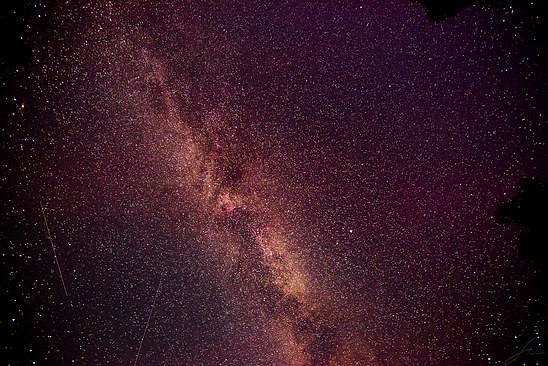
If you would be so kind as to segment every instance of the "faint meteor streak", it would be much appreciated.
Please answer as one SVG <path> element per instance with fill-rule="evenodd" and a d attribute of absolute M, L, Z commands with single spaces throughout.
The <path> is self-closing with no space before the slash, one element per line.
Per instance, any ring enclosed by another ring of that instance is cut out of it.
<path fill-rule="evenodd" d="M 134 366 L 137 365 L 138 360 L 141 350 L 142 346 L 147 330 L 149 326 L 150 321 L 155 305 L 158 296 L 161 288 L 162 280 L 160 280 L 155 296 L 153 302 L 152 306 L 150 310 L 149 314 L 143 334 L 141 339 L 140 342 L 137 354 L 134 364 Z"/>
<path fill-rule="evenodd" d="M 68 293 L 67 290 L 62 273 L 56 253 L 56 252 L 51 234 L 48 223 L 46 217 L 44 208 L 41 202 L 40 201 L 40 205 L 43 216 L 44 221 L 47 231 L 48 237 L 50 241 L 52 248 L 54 256 L 55 261 L 58 269 L 63 288 L 64 288 L 65 295 L 68 297 Z"/>

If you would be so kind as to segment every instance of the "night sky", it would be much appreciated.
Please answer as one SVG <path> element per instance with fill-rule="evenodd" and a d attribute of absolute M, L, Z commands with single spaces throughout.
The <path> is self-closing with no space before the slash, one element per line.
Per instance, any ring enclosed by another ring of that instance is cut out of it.
<path fill-rule="evenodd" d="M 0 359 L 11 365 L 501 365 L 528 344 L 531 350 L 512 364 L 535 364 L 544 348 L 544 320 L 536 310 L 541 302 L 529 280 L 536 270 L 515 249 L 520 227 L 496 221 L 496 208 L 516 194 L 516 184 L 526 177 L 547 177 L 546 41 L 540 35 L 546 19 L 533 1 L 466 7 L 448 19 L 432 21 L 423 5 L 406 1 L 149 1 L 19 1 L 2 9 L 1 86 L 1 214 L 3 337 Z"/>

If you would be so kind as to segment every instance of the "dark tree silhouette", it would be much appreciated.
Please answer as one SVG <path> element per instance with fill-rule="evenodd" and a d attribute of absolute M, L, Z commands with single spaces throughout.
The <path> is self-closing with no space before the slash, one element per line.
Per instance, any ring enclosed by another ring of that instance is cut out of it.
<path fill-rule="evenodd" d="M 498 207 L 496 214 L 498 221 L 502 223 L 508 223 L 512 222 L 521 226 L 522 230 L 518 237 L 517 246 L 519 254 L 534 267 L 537 272 L 533 279 L 533 284 L 539 291 L 541 295 L 545 296 L 546 270 L 548 255 L 548 193 L 547 186 L 548 182 L 544 179 L 528 178 L 523 180 L 518 184 L 516 195 L 509 200 Z"/>
<path fill-rule="evenodd" d="M 517 350 L 521 349 L 525 341 L 531 342 L 531 336 L 540 346 L 546 338 L 547 300 L 546 282 L 547 278 L 546 267 L 547 263 L 548 235 L 548 200 L 547 179 L 526 178 L 517 185 L 517 192 L 511 199 L 498 207 L 496 214 L 497 220 L 501 223 L 513 223 L 518 225 L 522 228 L 516 244 L 520 256 L 530 263 L 533 267 L 534 271 L 529 280 L 529 287 L 532 296 L 527 321 L 522 326 L 522 333 L 527 335 L 519 337 L 520 343 L 516 344 Z M 537 364 L 544 356 L 542 347 L 538 352 L 529 354 L 531 362 Z"/>
<path fill-rule="evenodd" d="M 428 17 L 434 21 L 441 21 L 454 16 L 458 14 L 461 10 L 467 6 L 475 5 L 486 6 L 498 4 L 504 4 L 511 5 L 516 8 L 521 10 L 524 14 L 533 14 L 537 15 L 546 13 L 546 1 L 542 0 L 537 1 L 525 0 L 447 0 L 443 1 L 437 0 L 410 0 L 413 2 L 418 2 L 425 6 Z"/>

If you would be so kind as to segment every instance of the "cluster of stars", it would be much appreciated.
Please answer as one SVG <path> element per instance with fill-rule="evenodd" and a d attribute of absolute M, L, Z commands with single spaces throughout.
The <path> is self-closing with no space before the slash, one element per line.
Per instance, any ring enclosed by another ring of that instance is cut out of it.
<path fill-rule="evenodd" d="M 536 352 L 543 352 L 544 319 L 532 311 L 542 303 L 527 282 L 531 271 L 515 251 L 516 228 L 495 222 L 496 207 L 514 194 L 514 186 L 522 177 L 546 174 L 543 49 L 538 41 L 543 17 L 529 14 L 540 5 L 467 7 L 445 21 L 431 22 L 420 5 L 401 0 L 357 4 L 284 2 L 278 6 L 241 1 L 223 3 L 165 0 L 134 4 L 123 3 L 31 2 L 7 8 L 11 41 L 17 55 L 2 57 L 2 154 L 2 264 L 5 269 L 8 342 L 1 345 L 8 364 L 234 365 L 238 364 L 293 365 L 503 364 L 530 341 Z M 524 363 L 536 356 L 531 352 L 519 356 Z"/>

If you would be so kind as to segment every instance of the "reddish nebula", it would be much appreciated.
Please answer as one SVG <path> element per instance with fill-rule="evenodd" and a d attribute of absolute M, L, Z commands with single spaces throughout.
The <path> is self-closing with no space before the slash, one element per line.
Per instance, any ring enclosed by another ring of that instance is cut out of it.
<path fill-rule="evenodd" d="M 497 206 L 509 198 L 520 178 L 546 173 L 546 133 L 541 94 L 544 73 L 536 35 L 538 21 L 500 6 L 467 8 L 453 18 L 432 23 L 421 5 L 405 1 L 369 2 L 222 2 L 155 0 L 145 1 L 52 2 L 32 8 L 48 21 L 36 23 L 31 64 L 10 76 L 22 84 L 15 89 L 6 140 L 6 239 L 11 335 L 8 360 L 45 364 L 124 365 L 474 365 L 504 361 L 528 334 L 539 329 L 530 316 L 534 303 L 527 282 L 531 272 L 513 247 L 517 227 L 500 225 L 494 218 Z M 60 285 L 38 203 L 42 202 L 66 285 L 66 293 Z"/>

